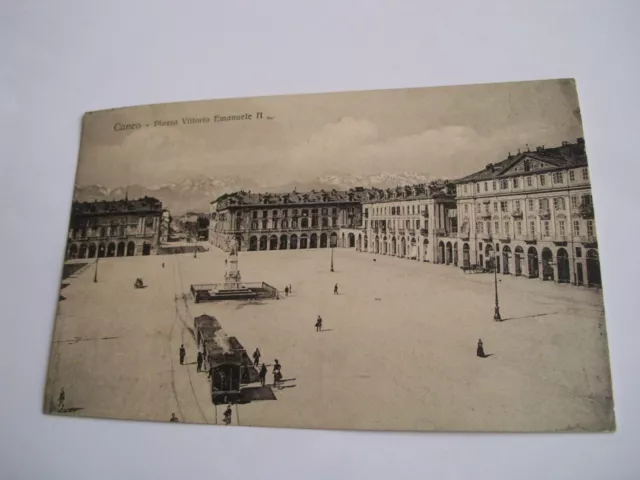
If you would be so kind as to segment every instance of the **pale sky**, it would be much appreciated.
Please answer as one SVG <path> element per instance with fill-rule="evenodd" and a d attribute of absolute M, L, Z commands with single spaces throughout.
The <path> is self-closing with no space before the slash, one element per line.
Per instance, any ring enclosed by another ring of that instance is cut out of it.
<path fill-rule="evenodd" d="M 201 176 L 216 177 L 235 175 L 253 180 L 266 189 L 293 182 L 303 183 L 322 175 L 355 175 L 402 172 L 422 173 L 434 178 L 454 178 L 466 175 L 529 145 L 532 150 L 538 145 L 555 146 L 583 135 L 576 90 L 572 80 L 543 81 L 432 88 L 250 98 L 178 103 L 109 110 L 85 115 L 76 183 L 82 185 L 97 184 L 113 187 L 135 184 L 150 186 Z M 132 131 L 114 131 L 114 124 L 139 122 L 144 125 L 160 120 L 180 119 L 184 116 L 198 117 L 204 115 L 212 119 L 209 124 L 148 127 Z M 254 119 L 214 123 L 213 115 L 238 115 L 251 113 Z M 256 112 L 263 112 L 265 120 L 256 119 Z"/>

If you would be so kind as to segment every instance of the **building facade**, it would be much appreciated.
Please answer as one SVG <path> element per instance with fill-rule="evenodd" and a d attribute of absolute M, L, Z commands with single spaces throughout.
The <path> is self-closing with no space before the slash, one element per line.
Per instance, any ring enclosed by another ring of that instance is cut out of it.
<path fill-rule="evenodd" d="M 362 204 L 366 191 L 360 187 L 347 191 L 313 191 L 304 193 L 294 192 L 284 194 L 240 192 L 225 194 L 211 203 L 209 233 L 209 242 L 228 252 L 231 242 L 234 238 L 240 251 L 257 251 L 339 247 L 356 240 L 342 229 L 350 229 L 354 232 L 358 231 L 362 224 Z"/>
<path fill-rule="evenodd" d="M 160 241 L 163 219 L 166 213 L 163 209 L 160 201 L 150 196 L 135 200 L 123 200 L 84 202 L 73 202 L 67 245 L 66 259 L 105 257 L 116 257 L 142 255 L 150 255 L 156 253 Z"/>
<path fill-rule="evenodd" d="M 478 268 L 496 270 L 501 274 L 586 286 L 601 286 L 601 275 L 590 181 L 584 140 L 580 137 L 576 143 L 563 142 L 561 146 L 518 153 L 458 180 L 398 187 L 394 189 L 358 188 L 347 191 L 278 194 L 239 192 L 223 196 L 211 204 L 210 242 L 226 250 L 234 237 L 242 251 L 337 247 L 354 248 L 359 251 L 456 266 L 465 270 Z"/>
<path fill-rule="evenodd" d="M 494 268 L 500 273 L 578 285 L 601 286 L 601 277 L 591 189 L 584 140 L 580 138 L 574 143 L 564 142 L 562 146 L 553 148 L 538 147 L 535 151 L 519 152 L 498 163 L 487 165 L 485 169 L 456 181 L 458 223 L 460 227 L 456 235 L 439 241 L 438 250 L 447 252 L 453 241 L 462 249 L 461 266 L 469 268 L 475 266 Z"/>
<path fill-rule="evenodd" d="M 375 190 L 368 193 L 363 208 L 365 218 L 363 227 L 365 232 L 363 250 L 372 253 L 396 256 L 413 260 L 437 263 L 443 261 L 436 247 L 438 238 L 456 234 L 457 230 L 457 222 L 455 192 L 455 185 L 447 182 L 434 183 L 427 185 L 423 184 L 384 190 Z"/>

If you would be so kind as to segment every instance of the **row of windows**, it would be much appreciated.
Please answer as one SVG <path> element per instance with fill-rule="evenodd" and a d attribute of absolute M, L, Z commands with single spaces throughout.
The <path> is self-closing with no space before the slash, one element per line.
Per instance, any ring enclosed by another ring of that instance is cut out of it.
<path fill-rule="evenodd" d="M 420 219 L 415 220 L 407 220 L 403 223 L 402 221 L 390 220 L 388 224 L 383 220 L 373 220 L 371 223 L 372 228 L 376 228 L 388 226 L 390 228 L 403 228 L 410 229 L 414 228 L 417 230 L 421 229 L 422 224 Z M 424 228 L 428 228 L 428 223 L 425 219 Z"/>
<path fill-rule="evenodd" d="M 493 223 L 489 222 L 480 222 L 476 223 L 476 233 L 480 234 L 484 234 L 486 229 L 486 234 L 501 234 L 500 226 L 501 227 L 499 220 Z M 557 234 L 561 236 L 567 236 L 567 229 L 568 225 L 566 220 L 560 219 L 558 222 Z M 550 221 L 544 219 L 541 223 L 540 233 L 544 236 L 550 236 Z M 572 222 L 572 234 L 578 237 L 581 233 L 581 223 L 579 219 Z M 587 220 L 586 225 L 586 234 L 590 237 L 594 236 L 594 220 Z M 529 226 L 528 235 L 536 235 L 537 231 L 537 220 L 530 220 L 528 226 Z M 515 221 L 516 234 L 520 236 L 523 235 L 523 221 Z M 503 223 L 502 235 L 510 235 L 510 222 L 507 221 Z"/>
<path fill-rule="evenodd" d="M 382 215 L 413 215 L 420 214 L 420 205 L 408 205 L 406 206 L 378 207 L 372 207 L 373 215 L 379 216 Z M 368 209 L 365 209 L 365 213 L 368 213 Z"/>
<path fill-rule="evenodd" d="M 480 193 L 481 191 L 488 192 L 489 190 L 489 185 L 491 182 L 491 190 L 496 191 L 499 184 L 500 190 L 508 190 L 510 184 L 515 189 L 521 188 L 522 183 L 520 177 L 515 177 L 510 180 L 506 179 L 487 181 L 475 184 L 475 189 L 476 193 Z M 561 171 L 559 172 L 553 172 L 551 175 L 551 182 L 555 185 L 560 185 L 565 183 L 565 172 Z M 537 176 L 539 180 L 539 186 L 543 187 L 546 186 L 548 175 L 546 174 L 541 174 Z M 569 184 L 576 181 L 576 170 L 570 170 L 568 175 L 569 179 Z M 589 180 L 588 168 L 584 167 L 581 171 L 582 180 L 587 181 Z M 533 177 L 531 174 L 530 176 L 525 177 L 527 187 L 533 187 Z M 468 186 L 466 183 L 463 187 L 463 193 L 468 194 Z"/>
<path fill-rule="evenodd" d="M 120 236 L 136 233 L 138 232 L 138 225 L 129 226 L 123 225 L 116 226 L 107 226 L 83 229 L 71 229 L 69 232 L 69 238 L 73 239 L 80 238 L 97 236 L 97 237 Z M 153 222 L 146 222 L 145 227 L 149 229 L 153 227 Z"/>
<path fill-rule="evenodd" d="M 313 209 L 301 209 L 301 216 L 305 217 L 309 215 L 310 211 L 312 216 L 317 216 L 319 213 L 324 216 L 328 215 L 328 208 L 324 208 L 320 209 L 315 208 Z M 295 217 L 299 216 L 299 209 L 292 209 L 292 216 Z M 268 210 L 262 210 L 261 218 L 268 218 Z M 272 217 L 275 218 L 279 216 L 279 210 L 272 210 Z M 335 208 L 331 208 L 331 215 L 337 215 L 339 209 Z M 255 219 L 259 217 L 258 211 L 254 210 L 251 217 Z M 289 210 L 285 209 L 286 210 L 282 210 L 282 217 L 288 217 Z M 356 210 L 352 207 L 348 209 L 348 213 L 353 214 Z M 237 211 L 236 214 L 237 217 L 242 217 L 242 211 Z"/>
<path fill-rule="evenodd" d="M 318 227 L 318 221 L 317 217 L 313 217 L 309 223 L 309 218 L 303 217 L 299 223 L 297 219 L 292 219 L 290 222 L 285 219 L 280 222 L 280 228 L 285 229 L 290 227 L 293 228 L 298 228 L 298 224 L 303 228 L 309 228 L 311 222 L 311 227 Z M 264 219 L 260 221 L 254 220 L 251 223 L 251 229 L 256 229 L 260 228 L 265 229 L 271 228 L 274 229 L 278 229 L 279 220 L 272 220 L 270 228 L 268 225 L 268 220 Z M 322 227 L 329 227 L 329 218 L 323 217 L 321 223 Z M 338 222 L 337 216 L 331 219 L 331 226 L 337 226 Z"/>
<path fill-rule="evenodd" d="M 530 211 L 537 209 L 540 210 L 550 210 L 550 200 L 553 201 L 554 210 L 566 210 L 566 201 L 565 197 L 557 197 L 553 198 L 527 199 L 526 204 Z M 521 211 L 525 201 L 523 200 L 493 201 L 493 212 L 508 212 L 511 210 L 516 212 Z M 592 205 L 592 196 L 589 194 L 580 196 L 570 196 L 571 207 L 576 208 L 582 205 L 588 206 Z M 491 203 L 484 203 L 484 213 L 491 213 Z M 477 202 L 477 214 L 483 211 L 482 206 L 483 202 Z M 467 202 L 464 206 L 464 213 L 469 213 L 469 205 Z"/>

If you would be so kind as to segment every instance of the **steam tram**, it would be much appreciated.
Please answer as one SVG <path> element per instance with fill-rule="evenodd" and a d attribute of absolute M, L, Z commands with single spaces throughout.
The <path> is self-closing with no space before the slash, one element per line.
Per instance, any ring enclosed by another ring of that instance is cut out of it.
<path fill-rule="evenodd" d="M 255 381 L 257 374 L 249 357 L 240 342 L 234 337 L 226 337 L 221 331 L 221 325 L 214 316 L 202 315 L 194 319 L 194 335 L 199 346 L 203 346 L 205 367 L 209 372 L 211 387 L 212 402 L 216 404 L 231 403 L 238 403 L 242 401 L 241 384 Z"/>

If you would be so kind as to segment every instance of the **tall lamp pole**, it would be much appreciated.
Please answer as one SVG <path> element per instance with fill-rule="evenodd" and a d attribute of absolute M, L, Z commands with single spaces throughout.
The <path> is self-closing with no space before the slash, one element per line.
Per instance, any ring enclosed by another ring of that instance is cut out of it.
<path fill-rule="evenodd" d="M 98 252 L 96 252 L 96 259 L 94 273 L 94 283 L 97 283 L 98 264 L 99 256 L 98 257 Z"/>
<path fill-rule="evenodd" d="M 194 258 L 197 258 L 198 242 L 198 231 L 197 224 L 196 222 L 195 235 L 195 243 L 194 254 Z"/>
<path fill-rule="evenodd" d="M 331 263 L 330 272 L 334 272 L 334 265 L 333 258 L 334 248 L 332 245 L 331 250 Z"/>
<path fill-rule="evenodd" d="M 498 291 L 497 276 L 497 254 L 495 251 L 493 254 L 494 284 L 495 288 L 495 302 L 494 317 L 494 321 L 503 321 L 500 314 L 499 303 Z"/>

